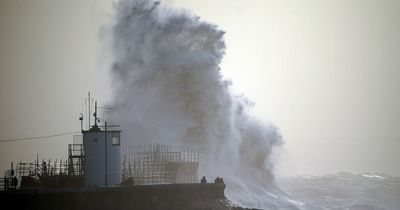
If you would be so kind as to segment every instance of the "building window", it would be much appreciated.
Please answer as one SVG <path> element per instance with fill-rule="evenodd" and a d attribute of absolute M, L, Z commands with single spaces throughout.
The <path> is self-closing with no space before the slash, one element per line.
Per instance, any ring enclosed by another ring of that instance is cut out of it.
<path fill-rule="evenodd" d="M 115 146 L 120 145 L 120 137 L 119 133 L 113 133 L 112 136 L 112 145 Z"/>

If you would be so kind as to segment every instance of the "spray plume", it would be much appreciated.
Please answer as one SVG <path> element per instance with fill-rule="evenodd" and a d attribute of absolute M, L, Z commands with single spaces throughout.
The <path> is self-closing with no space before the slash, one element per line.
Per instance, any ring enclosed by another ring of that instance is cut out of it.
<path fill-rule="evenodd" d="M 111 34 L 112 58 L 111 78 L 112 90 L 110 103 L 114 108 L 107 118 L 121 124 L 125 138 L 136 144 L 152 144 L 156 143 L 197 147 L 200 151 L 200 175 L 213 176 L 222 176 L 227 184 L 226 194 L 229 199 L 241 206 L 265 208 L 283 204 L 288 205 L 279 195 L 285 194 L 275 185 L 273 173 L 273 150 L 283 143 L 276 128 L 251 117 L 247 111 L 249 104 L 243 97 L 234 96 L 229 89 L 230 83 L 222 78 L 219 66 L 225 50 L 224 32 L 215 25 L 201 21 L 199 18 L 184 11 L 171 10 L 162 6 L 157 2 L 139 0 L 135 1 L 123 0 L 115 4 L 115 21 L 109 29 Z"/>

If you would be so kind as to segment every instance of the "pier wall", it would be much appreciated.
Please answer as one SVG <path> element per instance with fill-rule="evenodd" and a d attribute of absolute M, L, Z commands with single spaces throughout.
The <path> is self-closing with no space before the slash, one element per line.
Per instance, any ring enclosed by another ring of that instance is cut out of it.
<path fill-rule="evenodd" d="M 224 193 L 225 184 L 213 184 L 175 184 L 131 186 L 112 187 L 96 188 L 71 188 L 38 190 L 40 189 L 6 191 L 0 192 L 0 202 L 3 207 L 7 206 L 11 209 L 48 210 L 58 209 L 79 210 L 89 210 L 93 209 L 100 210 L 120 210 L 175 209 L 226 209 L 227 203 Z"/>

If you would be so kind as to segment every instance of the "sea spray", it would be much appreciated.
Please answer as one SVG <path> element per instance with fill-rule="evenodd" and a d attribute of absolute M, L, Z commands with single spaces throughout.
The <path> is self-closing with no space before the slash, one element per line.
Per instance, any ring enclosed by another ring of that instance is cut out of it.
<path fill-rule="evenodd" d="M 277 128 L 250 116 L 247 110 L 249 104 L 245 98 L 233 95 L 229 88 L 230 82 L 222 78 L 219 66 L 225 51 L 224 32 L 215 25 L 202 21 L 197 17 L 185 11 L 168 9 L 157 2 L 140 0 L 123 0 L 115 4 L 115 22 L 107 28 L 111 35 L 112 62 L 110 74 L 112 112 L 107 116 L 108 120 L 120 123 L 128 141 L 137 144 L 152 144 L 157 143 L 175 145 L 193 146 L 200 149 L 200 176 L 222 176 L 227 184 L 226 195 L 230 199 L 241 206 L 262 208 L 284 206 L 288 207 L 292 205 L 284 199 L 284 193 L 275 185 L 273 173 L 273 151 L 283 143 Z"/>

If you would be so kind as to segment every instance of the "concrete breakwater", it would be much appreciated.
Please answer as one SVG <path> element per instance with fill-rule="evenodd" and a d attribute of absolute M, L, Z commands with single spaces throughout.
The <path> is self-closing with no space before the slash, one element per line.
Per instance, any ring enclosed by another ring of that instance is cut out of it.
<path fill-rule="evenodd" d="M 101 210 L 129 210 L 138 209 L 142 210 L 153 209 L 197 209 L 236 209 L 226 198 L 224 194 L 225 184 L 217 184 L 211 183 L 209 184 L 173 184 L 151 185 L 105 187 L 60 188 L 46 189 L 26 189 L 6 191 L 0 192 L 0 201 L 2 205 L 14 209 L 46 210 L 61 209 L 88 210 L 92 209 Z"/>

